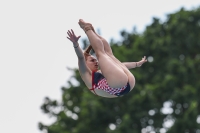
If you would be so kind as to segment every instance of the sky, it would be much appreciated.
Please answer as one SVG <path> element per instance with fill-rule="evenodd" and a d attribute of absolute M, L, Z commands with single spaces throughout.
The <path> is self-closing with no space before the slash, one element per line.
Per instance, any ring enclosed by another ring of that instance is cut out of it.
<path fill-rule="evenodd" d="M 60 100 L 61 96 L 61 92 L 60 88 L 67 85 L 67 81 L 72 73 L 67 70 L 67 67 L 77 68 L 77 59 L 71 42 L 66 37 L 66 30 L 73 29 L 76 35 L 81 35 L 79 42 L 81 46 L 81 40 L 86 38 L 85 34 L 78 24 L 78 20 L 81 18 L 88 22 L 92 23 L 95 29 L 100 29 L 102 36 L 109 41 L 112 38 L 117 41 L 121 39 L 119 34 L 122 29 L 131 32 L 135 26 L 138 32 L 144 31 L 145 27 L 152 22 L 152 17 L 157 17 L 164 20 L 167 14 L 177 12 L 182 6 L 186 9 L 193 9 L 200 6 L 200 0 L 154 0 L 148 1 L 142 0 L 138 1 L 134 0 L 102 0 L 100 1 L 88 0 L 18 0 L 1 0 L 0 3 L 0 107 L 0 133 L 41 133 L 38 128 L 38 122 L 42 122 L 49 125 L 53 120 L 44 114 L 42 112 L 40 108 L 46 96 L 50 97 L 52 99 Z"/>

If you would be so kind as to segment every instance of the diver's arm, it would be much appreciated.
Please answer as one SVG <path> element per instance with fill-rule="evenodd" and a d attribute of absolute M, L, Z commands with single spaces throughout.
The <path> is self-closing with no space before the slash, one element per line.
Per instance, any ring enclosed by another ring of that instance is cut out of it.
<path fill-rule="evenodd" d="M 136 68 L 137 67 L 141 67 L 143 63 L 147 62 L 146 57 L 147 56 L 144 56 L 141 61 L 137 62 L 123 62 L 124 65 L 129 69 Z"/>

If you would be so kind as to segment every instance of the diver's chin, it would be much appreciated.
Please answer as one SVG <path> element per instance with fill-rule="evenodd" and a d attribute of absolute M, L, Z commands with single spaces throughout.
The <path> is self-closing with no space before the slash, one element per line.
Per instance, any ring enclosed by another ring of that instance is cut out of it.
<path fill-rule="evenodd" d="M 96 66 L 95 71 L 98 71 L 98 67 L 97 68 Z"/>

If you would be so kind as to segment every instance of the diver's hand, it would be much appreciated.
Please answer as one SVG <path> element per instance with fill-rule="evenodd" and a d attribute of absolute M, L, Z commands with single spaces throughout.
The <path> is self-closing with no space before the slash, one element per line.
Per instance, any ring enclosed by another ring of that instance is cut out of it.
<path fill-rule="evenodd" d="M 71 32 L 69 29 L 67 33 L 68 34 L 67 38 L 74 44 L 77 44 L 79 39 L 81 36 L 78 36 L 78 37 L 75 35 L 73 30 L 71 28 Z"/>
<path fill-rule="evenodd" d="M 141 61 L 137 62 L 137 67 L 141 67 L 143 63 L 147 62 L 146 56 L 144 56 Z"/>

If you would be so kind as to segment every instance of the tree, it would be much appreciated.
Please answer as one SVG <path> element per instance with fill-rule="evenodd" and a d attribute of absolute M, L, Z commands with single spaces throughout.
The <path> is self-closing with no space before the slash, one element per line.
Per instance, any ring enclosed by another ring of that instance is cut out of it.
<path fill-rule="evenodd" d="M 79 86 L 75 85 L 69 80 L 69 87 L 62 87 L 62 101 L 53 100 L 47 97 L 41 107 L 42 111 L 46 114 L 56 118 L 55 122 L 49 125 L 39 123 L 40 130 L 45 130 L 49 133 L 123 133 L 133 133 L 148 132 L 152 131 L 157 132 L 167 132 L 171 133 L 184 132 L 192 133 L 200 131 L 200 100 L 199 96 L 200 92 L 200 84 L 199 80 L 200 66 L 200 8 L 195 9 L 188 11 L 183 8 L 172 14 L 168 14 L 167 19 L 163 22 L 157 18 L 153 18 L 153 22 L 148 26 L 144 32 L 139 34 L 135 30 L 131 33 L 124 31 L 120 31 L 123 38 L 120 42 L 111 41 L 111 45 L 115 56 L 121 61 L 138 61 L 142 56 L 146 55 L 149 62 L 145 64 L 140 68 L 133 69 L 131 71 L 136 78 L 136 87 L 128 94 L 126 96 L 113 99 L 98 97 L 89 92 L 76 69 L 70 69 L 75 72 L 72 78 L 78 80 Z"/>

